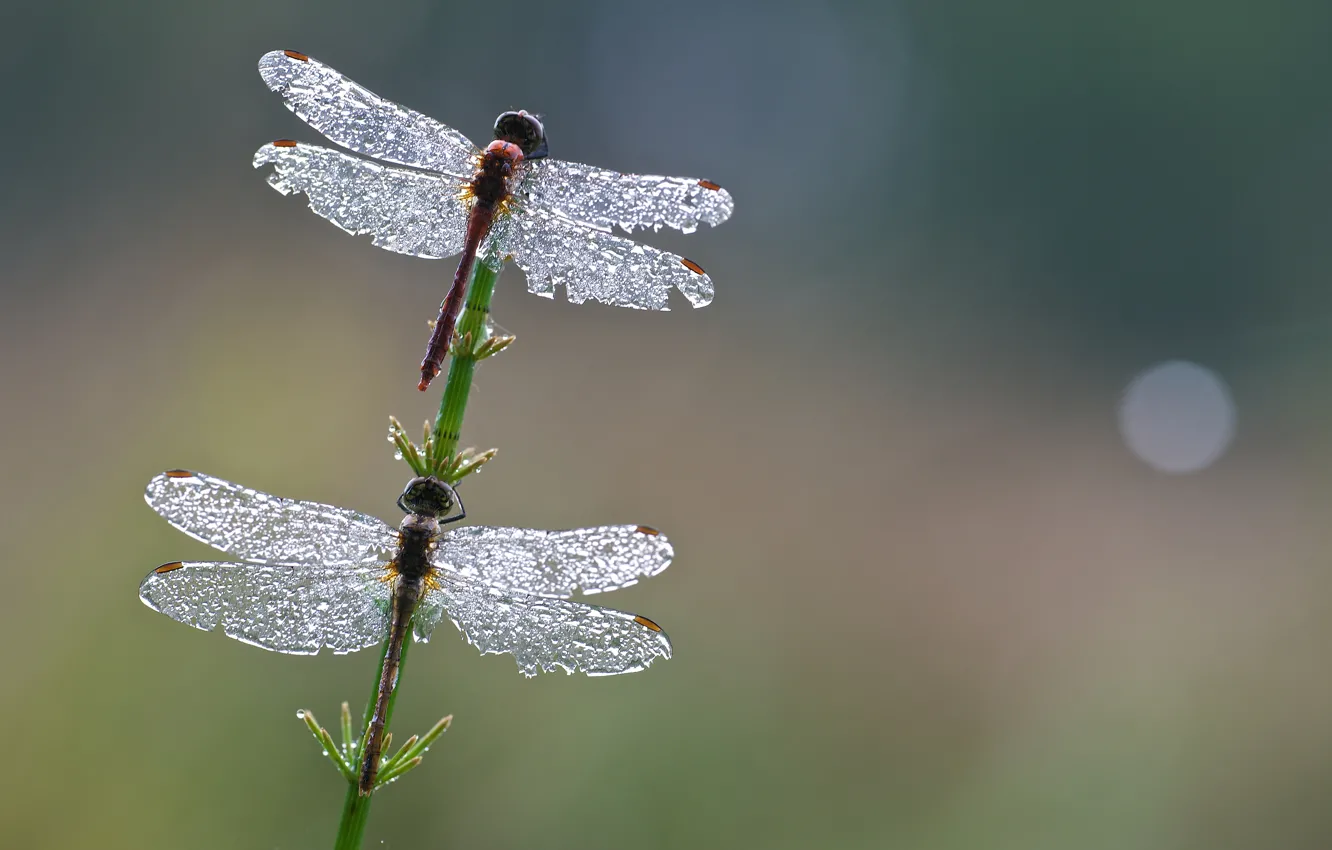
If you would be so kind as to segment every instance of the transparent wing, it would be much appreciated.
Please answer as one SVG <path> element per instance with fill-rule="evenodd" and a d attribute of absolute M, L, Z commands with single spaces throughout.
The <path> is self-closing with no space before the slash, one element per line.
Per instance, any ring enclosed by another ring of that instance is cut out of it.
<path fill-rule="evenodd" d="M 255 152 L 254 167 L 272 164 L 276 168 L 267 181 L 281 194 L 306 193 L 312 210 L 351 234 L 371 234 L 375 245 L 395 252 L 426 258 L 444 258 L 462 251 L 468 208 L 460 196 L 461 184 L 455 178 L 395 168 L 318 146 L 284 141 L 266 145 Z"/>
<path fill-rule="evenodd" d="M 674 551 L 664 535 L 646 526 L 623 525 L 560 531 L 472 526 L 451 530 L 431 556 L 434 566 L 497 587 L 565 599 L 577 591 L 587 594 L 609 591 L 635 584 L 640 578 L 658 574 L 670 564 Z"/>
<path fill-rule="evenodd" d="M 140 599 L 149 607 L 183 623 L 209 632 L 221 628 L 226 636 L 270 650 L 292 654 L 313 654 L 325 647 L 341 654 L 372 646 L 385 639 L 387 624 L 385 613 L 390 585 L 377 579 L 385 574 L 382 565 L 378 568 L 353 566 L 246 564 L 218 562 L 178 562 L 161 566 L 141 582 Z"/>
<path fill-rule="evenodd" d="M 492 230 L 493 250 L 500 256 L 511 256 L 527 276 L 529 292 L 553 298 L 554 286 L 564 285 L 568 301 L 579 304 L 591 299 L 610 305 L 659 310 L 669 310 L 668 295 L 672 287 L 680 290 L 696 308 L 709 304 L 714 294 L 712 281 L 700 266 L 677 255 L 658 250 L 560 216 L 539 207 L 523 207 L 495 224 Z"/>
<path fill-rule="evenodd" d="M 671 642 L 663 630 L 649 619 L 634 614 L 554 598 L 506 590 L 443 573 L 435 573 L 436 587 L 425 594 L 414 621 L 417 638 L 424 641 L 443 614 L 447 614 L 464 636 L 484 654 L 513 654 L 522 673 L 529 677 L 559 669 L 596 676 L 633 672 L 644 669 L 657 658 L 671 658 Z"/>
<path fill-rule="evenodd" d="M 260 58 L 259 71 L 268 87 L 281 95 L 290 110 L 332 141 L 358 153 L 395 163 L 463 175 L 471 172 L 471 157 L 478 153 L 476 147 L 461 133 L 426 116 L 380 97 L 324 64 L 294 51 L 273 51 Z"/>
<path fill-rule="evenodd" d="M 277 497 L 207 475 L 175 469 L 155 476 L 146 487 L 145 498 L 148 504 L 177 529 L 228 554 L 247 561 L 279 564 L 348 565 L 377 565 L 391 560 L 398 546 L 398 532 L 376 517 L 338 507 Z"/>
<path fill-rule="evenodd" d="M 715 226 L 728 219 L 735 208 L 730 193 L 711 181 L 688 178 L 627 174 L 560 160 L 540 159 L 530 162 L 522 190 L 526 201 L 572 219 L 590 223 L 602 229 L 618 226 L 628 232 L 640 228 L 668 226 L 691 234 L 701 223 Z"/>

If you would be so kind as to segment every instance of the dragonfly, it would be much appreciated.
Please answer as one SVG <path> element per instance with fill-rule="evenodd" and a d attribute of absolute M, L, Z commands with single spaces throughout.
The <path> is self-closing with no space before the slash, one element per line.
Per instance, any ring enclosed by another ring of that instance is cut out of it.
<path fill-rule="evenodd" d="M 494 126 L 495 139 L 482 150 L 457 131 L 429 117 L 385 99 L 302 52 L 281 50 L 265 54 L 258 63 L 261 77 L 293 113 L 352 154 L 282 138 L 258 149 L 254 167 L 273 166 L 267 182 L 282 194 L 304 193 L 312 210 L 351 234 L 372 235 L 374 246 L 426 259 L 461 255 L 452 285 L 442 303 L 421 367 L 421 391 L 439 374 L 452 340 L 468 280 L 478 256 L 512 260 L 525 272 L 529 291 L 550 298 L 561 284 L 571 303 L 589 301 L 642 309 L 667 310 L 670 289 L 678 289 L 695 308 L 709 304 L 714 296 L 713 282 L 697 262 L 615 235 L 612 230 L 671 227 L 690 234 L 702 223 L 715 226 L 729 218 L 734 207 L 730 194 L 712 180 L 623 173 L 549 158 L 544 124 L 525 110 L 502 112 Z"/>
<path fill-rule="evenodd" d="M 155 568 L 140 584 L 140 599 L 150 608 L 188 625 L 280 653 L 315 654 L 326 648 L 341 655 L 388 641 L 375 703 L 368 725 L 357 789 L 369 795 L 378 772 L 389 698 L 394 690 L 407 634 L 424 643 L 445 615 L 481 654 L 511 654 L 526 677 L 557 670 L 600 676 L 636 672 L 673 653 L 670 639 L 660 626 L 644 616 L 574 601 L 569 597 L 617 590 L 665 570 L 674 555 L 667 537 L 649 526 L 617 525 L 561 531 L 475 526 L 445 528 L 467 516 L 454 488 L 435 477 L 412 478 L 397 501 L 405 516 L 397 529 L 370 515 L 330 505 L 278 497 L 198 472 L 171 470 L 153 477 L 145 491 L 146 502 L 175 528 L 242 561 L 172 562 Z"/>

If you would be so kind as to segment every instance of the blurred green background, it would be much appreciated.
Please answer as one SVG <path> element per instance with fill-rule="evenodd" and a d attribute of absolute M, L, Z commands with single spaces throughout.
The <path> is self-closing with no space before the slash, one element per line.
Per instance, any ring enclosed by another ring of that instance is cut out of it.
<path fill-rule="evenodd" d="M 278 136 L 320 141 L 263 86 L 254 64 L 270 48 L 304 50 L 373 89 L 484 140 L 497 112 L 522 107 L 544 115 L 554 156 L 625 170 L 711 177 L 735 194 L 737 215 L 719 230 L 645 237 L 703 263 L 718 285 L 710 308 L 653 314 L 532 298 L 515 268 L 500 279 L 494 315 L 519 342 L 480 370 L 462 441 L 501 453 L 463 492 L 474 522 L 549 527 L 646 522 L 670 534 L 678 556 L 668 572 L 605 600 L 658 619 L 674 637 L 677 657 L 633 677 L 522 679 L 508 657 L 480 656 L 446 626 L 412 655 L 394 722 L 401 735 L 451 712 L 457 720 L 420 770 L 376 798 L 365 846 L 491 848 L 1326 848 L 1332 845 L 1332 588 L 1328 565 L 1332 477 L 1332 213 L 1331 5 L 1219 0 L 821 3 L 426 2 L 4 2 L 0 24 L 0 581 L 0 721 L 6 731 L 0 844 L 18 848 L 329 847 L 345 788 L 294 716 L 305 707 L 330 724 L 344 698 L 360 710 L 374 675 L 375 655 L 284 657 L 179 625 L 139 604 L 136 583 L 159 562 L 208 556 L 143 505 L 141 487 L 162 468 L 191 467 L 279 494 L 352 506 L 397 522 L 393 501 L 408 475 L 384 440 L 390 412 L 416 428 L 439 398 L 414 391 L 416 364 L 454 264 L 401 257 L 349 236 L 269 188 L 249 164 L 253 149 Z M 1229 383 L 1240 423 L 1230 451 L 1196 475 L 1166 476 L 1135 458 L 1119 436 L 1115 407 L 1134 374 L 1172 357 L 1202 362 Z"/>

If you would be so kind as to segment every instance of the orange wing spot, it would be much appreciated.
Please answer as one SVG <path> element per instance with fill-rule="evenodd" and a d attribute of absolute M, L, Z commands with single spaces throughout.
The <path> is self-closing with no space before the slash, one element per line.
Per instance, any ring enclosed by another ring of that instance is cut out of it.
<path fill-rule="evenodd" d="M 179 569 L 184 566 L 182 562 L 171 562 L 160 566 L 153 571 L 157 574 L 164 574 Z"/>
<path fill-rule="evenodd" d="M 704 269 L 696 263 L 686 258 L 681 258 L 681 261 L 684 266 L 695 273 L 702 275 L 705 274 Z"/>
<path fill-rule="evenodd" d="M 638 533 L 653 536 L 659 536 L 660 532 L 654 528 L 640 525 L 634 530 Z"/>
<path fill-rule="evenodd" d="M 286 56 L 295 60 L 304 62 L 309 61 L 309 56 L 300 52 L 291 50 L 285 50 L 283 51 Z"/>
<path fill-rule="evenodd" d="M 698 185 L 706 189 L 717 191 L 721 189 L 720 185 L 708 180 L 700 179 Z"/>
<path fill-rule="evenodd" d="M 274 147 L 287 148 L 296 147 L 297 143 L 295 140 L 285 139 L 274 140 L 272 144 Z"/>
<path fill-rule="evenodd" d="M 649 619 L 640 615 L 634 617 L 634 621 L 655 632 L 660 632 L 662 631 L 661 627 Z"/>
<path fill-rule="evenodd" d="M 164 475 L 169 478 L 175 479 L 190 478 L 194 477 L 194 473 L 190 471 L 181 469 L 173 469 L 164 472 Z"/>

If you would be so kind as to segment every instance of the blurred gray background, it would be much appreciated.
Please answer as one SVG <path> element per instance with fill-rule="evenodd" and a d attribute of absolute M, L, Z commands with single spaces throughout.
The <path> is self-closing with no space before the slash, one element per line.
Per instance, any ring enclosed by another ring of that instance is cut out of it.
<path fill-rule="evenodd" d="M 617 169 L 709 177 L 735 194 L 737 214 L 718 230 L 644 237 L 701 262 L 718 285 L 711 307 L 652 314 L 531 297 L 513 268 L 499 282 L 494 316 L 519 342 L 480 370 L 462 441 L 501 453 L 463 492 L 474 522 L 552 527 L 636 521 L 663 528 L 677 545 L 671 570 L 604 601 L 652 616 L 673 635 L 677 657 L 633 677 L 522 679 L 508 657 L 480 656 L 446 626 L 412 654 L 394 719 L 399 735 L 456 716 L 422 768 L 375 799 L 366 846 L 502 848 L 1325 848 L 1332 845 L 1332 588 L 1328 565 L 1332 475 L 1332 208 L 1331 5 L 1187 0 L 818 3 L 428 2 L 6 3 L 0 25 L 0 675 L 5 748 L 0 844 L 26 848 L 329 847 L 345 789 L 294 715 L 305 707 L 330 724 L 344 698 L 359 712 L 374 676 L 375 655 L 284 657 L 179 625 L 139 604 L 136 584 L 154 565 L 211 551 L 173 531 L 141 502 L 142 485 L 162 468 L 191 467 L 283 495 L 348 505 L 397 521 L 393 501 L 409 474 L 384 439 L 389 413 L 417 429 L 439 400 L 414 391 L 416 365 L 454 263 L 401 257 L 347 235 L 266 186 L 249 157 L 274 137 L 320 141 L 258 79 L 256 59 L 274 47 L 304 50 L 376 91 L 484 140 L 498 111 L 522 107 L 544 115 L 554 156 Z M 1238 424 L 1227 450 L 1194 474 L 1162 474 L 1125 447 L 1116 408 L 1134 375 L 1173 358 L 1199 362 L 1227 384 Z"/>

